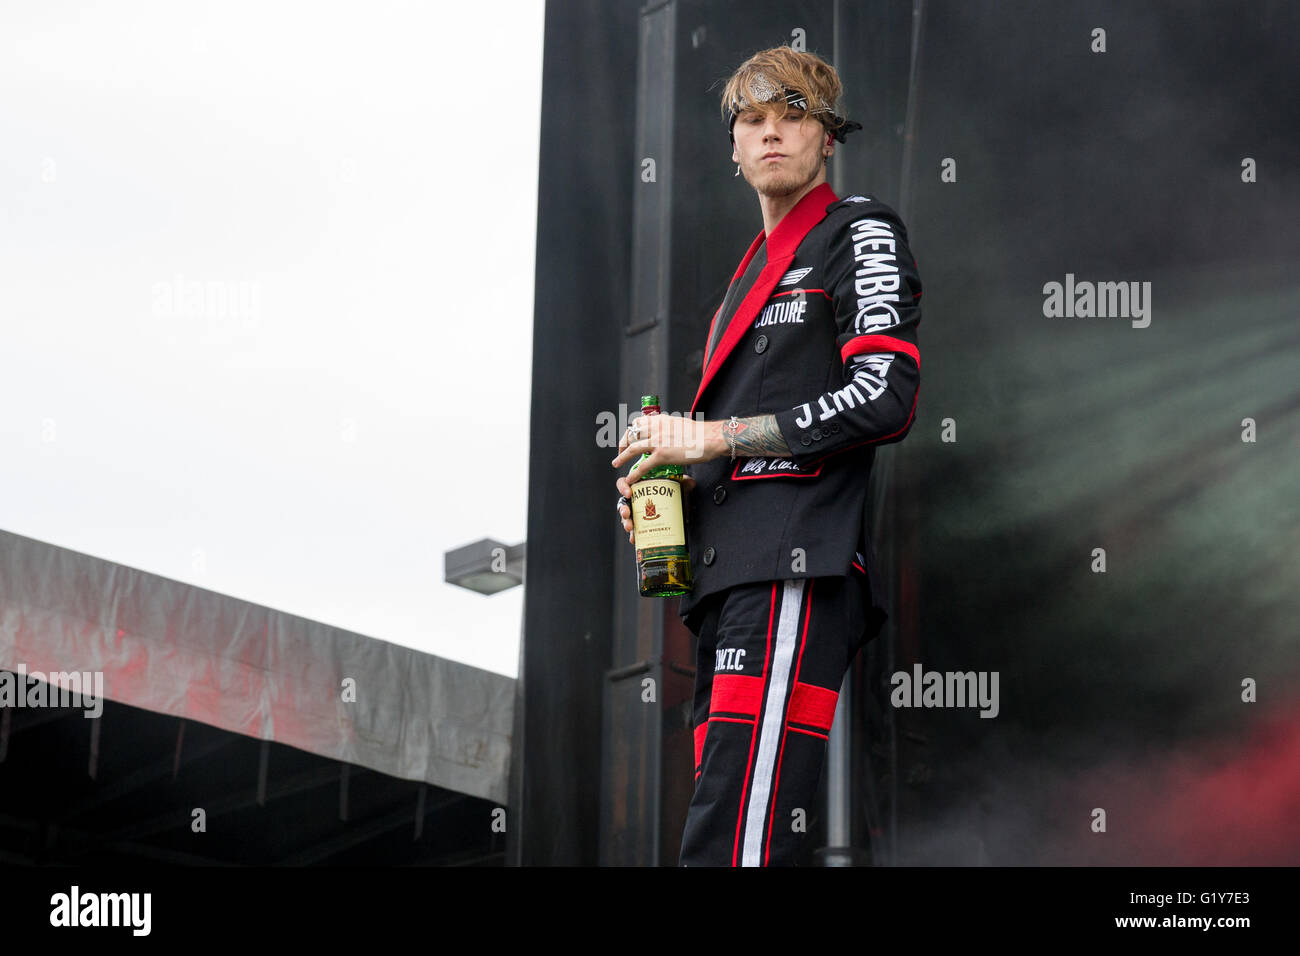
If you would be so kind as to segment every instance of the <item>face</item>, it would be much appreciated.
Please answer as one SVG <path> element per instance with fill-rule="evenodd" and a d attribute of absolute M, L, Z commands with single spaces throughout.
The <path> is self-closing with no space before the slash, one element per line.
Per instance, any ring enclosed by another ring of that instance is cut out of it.
<path fill-rule="evenodd" d="M 738 116 L 733 131 L 735 139 L 732 160 L 740 165 L 744 178 L 760 193 L 772 196 L 783 196 L 795 193 L 817 178 L 823 167 L 824 154 L 829 137 L 821 123 L 802 110 L 790 108 L 783 117 L 748 108 Z M 763 158 L 770 153 L 783 154 L 778 158 Z"/>

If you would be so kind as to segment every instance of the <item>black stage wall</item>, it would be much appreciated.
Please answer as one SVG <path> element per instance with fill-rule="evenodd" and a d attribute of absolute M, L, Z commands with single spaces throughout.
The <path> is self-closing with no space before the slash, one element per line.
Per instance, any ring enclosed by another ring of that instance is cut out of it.
<path fill-rule="evenodd" d="M 530 447 L 514 467 L 529 470 L 529 489 L 524 626 L 515 709 L 510 817 L 507 826 L 507 860 L 517 864 L 580 864 L 596 862 L 602 685 L 610 659 L 615 544 L 611 452 L 595 447 L 595 411 L 618 401 L 620 352 L 629 299 L 638 3 L 547 3 L 542 94 Z"/>
<path fill-rule="evenodd" d="M 698 378 L 699 348 L 730 273 L 761 222 L 752 189 L 735 177 L 717 107 L 722 80 L 753 50 L 800 42 L 841 69 L 849 114 L 868 127 L 837 149 L 837 192 L 876 195 L 903 212 L 925 285 L 920 406 L 915 426 L 879 478 L 877 541 L 894 590 L 891 625 L 855 670 L 854 840 L 875 864 L 1228 864 L 1300 862 L 1300 740 L 1294 631 L 1300 563 L 1300 402 L 1294 384 L 1300 363 L 1294 57 L 1300 26 L 1292 3 L 946 3 L 548 3 L 539 210 L 527 589 L 509 845 L 518 863 L 672 863 L 690 775 L 680 703 L 691 653 L 671 606 L 635 598 L 630 551 L 614 520 L 611 451 L 596 444 L 597 416 L 657 387 L 672 410 L 688 408 Z M 914 669 L 998 677 L 998 715 L 982 719 L 976 708 L 893 706 L 890 676 Z M 1138 283 L 1122 316 L 1050 315 L 1050 284 Z M 649 675 L 663 691 L 650 711 L 628 696 Z"/>

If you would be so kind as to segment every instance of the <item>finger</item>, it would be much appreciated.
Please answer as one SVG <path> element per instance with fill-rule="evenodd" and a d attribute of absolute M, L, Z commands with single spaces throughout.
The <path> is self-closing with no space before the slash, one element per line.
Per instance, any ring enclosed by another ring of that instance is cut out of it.
<path fill-rule="evenodd" d="M 614 467 L 619 467 L 630 458 L 634 455 L 633 448 L 633 444 L 621 446 L 619 453 L 614 458 L 610 464 Z"/>
<path fill-rule="evenodd" d="M 628 428 L 622 432 L 618 448 L 620 452 L 625 451 L 631 440 L 629 437 L 629 431 L 635 431 L 639 438 L 648 435 L 649 430 L 648 421 L 645 416 L 640 416 L 629 421 Z"/>
<path fill-rule="evenodd" d="M 631 497 L 631 489 L 624 476 L 619 476 L 616 480 L 616 487 L 622 497 Z"/>
<path fill-rule="evenodd" d="M 612 466 L 617 467 L 630 460 L 650 451 L 650 438 L 643 438 L 631 444 L 622 450 L 611 462 Z"/>

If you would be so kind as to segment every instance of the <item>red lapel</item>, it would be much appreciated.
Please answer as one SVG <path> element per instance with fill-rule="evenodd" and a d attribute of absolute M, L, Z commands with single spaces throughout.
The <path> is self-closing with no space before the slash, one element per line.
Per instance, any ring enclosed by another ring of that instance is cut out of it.
<path fill-rule="evenodd" d="M 732 283 L 738 281 L 743 275 L 753 257 L 764 240 L 765 232 L 760 231 L 743 257 L 739 266 L 733 275 Z M 713 340 L 714 328 L 721 309 L 721 304 L 711 321 L 706 341 L 706 349 Z M 702 369 L 702 373 L 708 370 L 706 366 Z"/>
<path fill-rule="evenodd" d="M 768 239 L 768 258 L 753 285 L 734 314 L 704 373 L 691 410 L 692 415 L 704 392 L 737 344 L 751 326 L 758 313 L 793 259 L 796 250 L 808 232 L 825 217 L 827 206 L 839 199 L 828 184 L 822 183 L 805 195 L 779 223 Z M 766 236 L 761 230 L 752 243 L 733 278 L 733 282 L 741 276 Z"/>

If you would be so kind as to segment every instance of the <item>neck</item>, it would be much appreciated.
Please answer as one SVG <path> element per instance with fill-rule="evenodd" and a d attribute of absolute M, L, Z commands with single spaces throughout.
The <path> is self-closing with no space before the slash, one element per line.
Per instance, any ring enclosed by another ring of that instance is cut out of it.
<path fill-rule="evenodd" d="M 788 195 L 774 196 L 760 193 L 759 198 L 763 217 L 765 234 L 769 237 L 785 216 L 792 209 L 811 191 L 826 182 L 824 165 L 815 178 L 799 190 Z"/>

